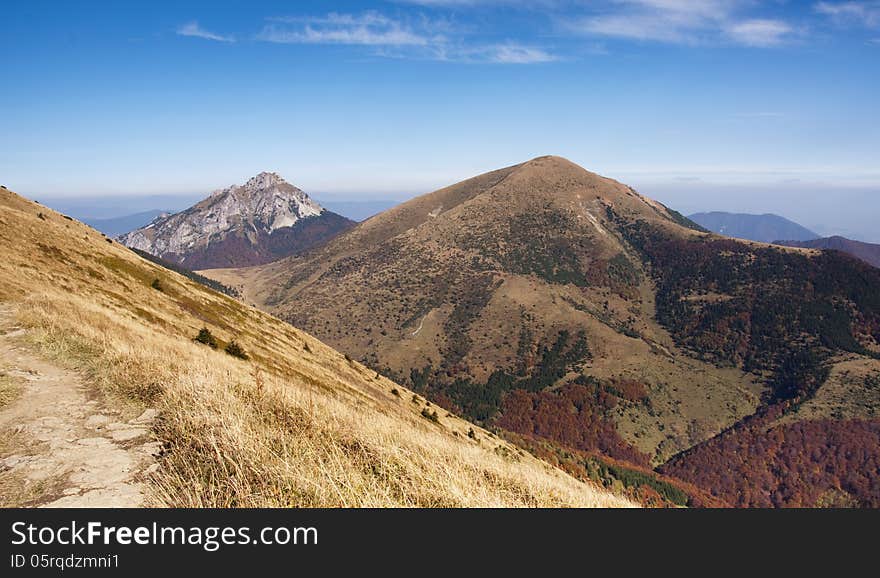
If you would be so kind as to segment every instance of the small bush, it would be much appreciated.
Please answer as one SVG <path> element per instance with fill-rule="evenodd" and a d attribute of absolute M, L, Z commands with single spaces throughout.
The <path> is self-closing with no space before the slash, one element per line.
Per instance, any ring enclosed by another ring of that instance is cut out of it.
<path fill-rule="evenodd" d="M 151 287 L 161 292 L 165 290 L 164 289 L 161 282 L 159 278 L 155 278 L 151 283 Z M 112 242 L 110 239 L 107 240 Z"/>
<path fill-rule="evenodd" d="M 198 334 L 194 339 L 194 341 L 207 345 L 213 349 L 217 349 L 217 343 L 216 339 L 210 331 L 210 330 L 205 327 L 203 327 Z"/>
<path fill-rule="evenodd" d="M 225 352 L 230 355 L 239 359 L 248 360 L 249 356 L 236 340 L 231 340 L 225 348 Z"/>
<path fill-rule="evenodd" d="M 308 353 L 312 353 L 312 351 L 308 344 L 309 343 L 303 342 L 303 347 L 304 351 Z"/>
<path fill-rule="evenodd" d="M 422 408 L 421 415 L 427 419 L 435 423 L 439 423 L 439 417 L 437 411 L 430 411 L 426 408 Z"/>
<path fill-rule="evenodd" d="M 38 213 L 38 218 L 42 220 L 46 220 L 46 219 L 45 215 L 41 212 Z"/>
<path fill-rule="evenodd" d="M 477 438 L 475 431 L 474 432 L 473 428 L 469 428 L 468 433 L 468 438 L 476 440 Z"/>
<path fill-rule="evenodd" d="M 392 394 L 398 397 L 400 397 L 400 393 L 398 389 L 397 388 L 393 388 L 391 391 Z"/>

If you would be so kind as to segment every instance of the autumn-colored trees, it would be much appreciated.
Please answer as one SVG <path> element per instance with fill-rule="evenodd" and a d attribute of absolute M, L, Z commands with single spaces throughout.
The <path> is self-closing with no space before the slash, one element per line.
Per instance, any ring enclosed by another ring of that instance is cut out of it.
<path fill-rule="evenodd" d="M 601 406 L 612 403 L 613 397 L 602 390 L 570 383 L 556 392 L 515 390 L 507 394 L 502 403 L 502 412 L 496 423 L 503 428 L 516 433 L 546 438 L 577 450 L 595 450 L 612 457 L 647 466 L 649 458 L 631 446 L 619 436 L 613 423 L 604 417 Z"/>
<path fill-rule="evenodd" d="M 661 472 L 692 483 L 729 503 L 742 507 L 802 507 L 850 505 L 875 508 L 880 506 L 880 420 L 867 421 L 855 420 L 815 420 L 768 427 L 768 420 L 775 416 L 769 414 L 751 420 L 686 452 L 660 468 Z"/>

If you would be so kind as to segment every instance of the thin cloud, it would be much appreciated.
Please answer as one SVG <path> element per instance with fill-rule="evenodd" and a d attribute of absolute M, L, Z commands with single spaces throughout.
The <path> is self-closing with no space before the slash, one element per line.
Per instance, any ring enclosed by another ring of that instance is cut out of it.
<path fill-rule="evenodd" d="M 814 8 L 816 12 L 830 18 L 838 25 L 847 25 L 862 26 L 870 28 L 876 28 L 880 27 L 880 2 L 874 1 L 864 1 L 830 2 L 823 1 L 816 4 Z"/>
<path fill-rule="evenodd" d="M 737 42 L 746 46 L 757 47 L 770 47 L 782 44 L 788 40 L 794 32 L 793 28 L 784 22 L 776 20 L 755 19 L 736 23 L 727 28 L 727 34 Z"/>
<path fill-rule="evenodd" d="M 268 42 L 286 44 L 333 44 L 368 47 L 375 56 L 391 58 L 410 58 L 457 62 L 512 64 L 529 64 L 550 62 L 558 59 L 544 48 L 511 42 L 505 43 L 478 43 L 446 20 L 433 20 L 423 17 L 409 21 L 394 19 L 377 12 L 368 12 L 361 15 L 332 13 L 319 17 L 273 17 L 256 38 Z"/>
<path fill-rule="evenodd" d="M 193 21 L 179 27 L 176 31 L 177 35 L 183 36 L 200 38 L 214 41 L 225 42 L 234 42 L 235 38 L 230 35 L 223 35 L 211 32 L 204 29 L 199 26 L 198 22 Z"/>
<path fill-rule="evenodd" d="M 373 12 L 360 15 L 330 13 L 326 17 L 315 18 L 274 18 L 274 23 L 266 26 L 257 37 L 261 40 L 277 43 L 321 44 L 335 44 L 373 46 L 424 46 L 430 43 L 430 39 L 414 31 L 404 23 Z M 292 29 L 284 24 L 295 25 Z"/>
<path fill-rule="evenodd" d="M 553 62 L 559 60 L 558 57 L 540 48 L 512 43 L 506 43 L 472 47 L 444 47 L 441 59 L 452 61 L 478 63 L 514 64 L 531 64 Z"/>
<path fill-rule="evenodd" d="M 768 47 L 782 44 L 792 37 L 794 28 L 781 20 L 743 18 L 740 13 L 746 4 L 738 0 L 617 0 L 606 4 L 597 12 L 575 20 L 566 27 L 582 34 L 645 41 L 652 41 L 677 44 L 703 44 L 711 42 L 729 41 L 748 46 Z"/>
<path fill-rule="evenodd" d="M 489 51 L 489 60 L 493 62 L 509 64 L 525 64 L 549 62 L 557 60 L 555 56 L 541 49 L 531 47 L 512 44 L 491 47 Z"/>
<path fill-rule="evenodd" d="M 479 7 L 503 5 L 516 6 L 520 6 L 526 8 L 537 6 L 552 6 L 558 3 L 559 0 L 393 0 L 397 3 L 402 4 L 409 4 L 429 7 Z"/>

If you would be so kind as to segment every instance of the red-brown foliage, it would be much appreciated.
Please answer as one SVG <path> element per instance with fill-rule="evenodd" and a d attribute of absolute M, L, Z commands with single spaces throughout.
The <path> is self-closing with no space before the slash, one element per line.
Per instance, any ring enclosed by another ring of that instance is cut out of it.
<path fill-rule="evenodd" d="M 626 461 L 612 458 L 595 451 L 583 451 L 564 447 L 558 443 L 531 435 L 517 434 L 508 432 L 504 436 L 509 440 L 526 449 L 537 457 L 562 469 L 574 477 L 587 481 L 602 483 L 603 480 L 591 476 L 589 462 L 609 466 L 618 470 L 636 473 L 681 491 L 687 496 L 687 506 L 695 508 L 719 508 L 730 507 L 720 499 L 689 483 L 657 472 L 647 466 L 639 465 Z M 644 483 L 636 487 L 627 487 L 627 495 L 647 507 L 675 507 L 679 506 Z"/>
<path fill-rule="evenodd" d="M 626 378 L 612 378 L 606 387 L 609 388 L 620 397 L 631 402 L 644 402 L 648 396 L 647 390 L 644 384 L 637 380 Z"/>
<path fill-rule="evenodd" d="M 770 411 L 706 442 L 679 456 L 659 469 L 664 473 L 690 482 L 739 507 L 813 507 L 819 505 L 839 505 L 848 503 L 865 507 L 880 507 L 880 420 L 865 421 L 857 420 L 836 421 L 824 419 L 767 427 L 777 412 Z"/>
<path fill-rule="evenodd" d="M 569 384 L 554 392 L 531 392 L 516 390 L 509 393 L 502 402 L 502 413 L 496 424 L 512 432 L 548 438 L 570 448 L 589 451 L 596 450 L 606 455 L 641 465 L 648 465 L 649 458 L 624 441 L 618 434 L 613 423 L 604 417 L 601 410 L 616 402 L 616 398 L 601 389 L 597 391 L 581 385 Z M 597 400 L 597 392 L 601 399 Z"/>

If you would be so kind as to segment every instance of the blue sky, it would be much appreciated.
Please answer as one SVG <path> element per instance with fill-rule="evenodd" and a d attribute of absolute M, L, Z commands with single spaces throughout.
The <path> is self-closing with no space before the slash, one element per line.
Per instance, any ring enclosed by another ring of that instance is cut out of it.
<path fill-rule="evenodd" d="M 0 59 L 4 87 L 0 94 L 0 177 L 7 186 L 30 196 L 129 195 L 203 192 L 243 180 L 261 170 L 275 170 L 306 190 L 334 198 L 406 198 L 481 172 L 549 153 L 565 156 L 589 169 L 622 180 L 685 211 L 716 208 L 755 211 L 785 209 L 803 221 L 868 239 L 880 209 L 880 68 L 880 1 L 627 0 L 571 1 L 403 0 L 382 2 L 4 2 L 0 12 L 5 27 Z M 856 199 L 870 206 L 846 210 Z"/>

